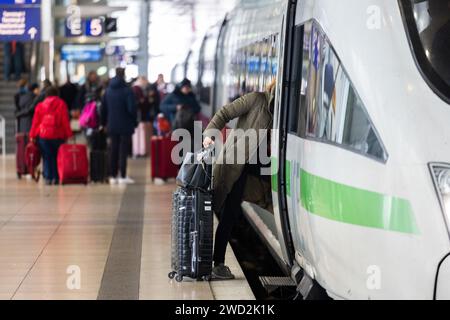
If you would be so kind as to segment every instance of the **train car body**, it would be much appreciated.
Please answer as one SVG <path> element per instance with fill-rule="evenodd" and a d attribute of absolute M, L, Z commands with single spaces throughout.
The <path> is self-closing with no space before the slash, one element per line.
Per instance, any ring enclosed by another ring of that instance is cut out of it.
<path fill-rule="evenodd" d="M 450 299 L 450 133 L 449 56 L 445 57 L 449 44 L 449 6 L 433 11 L 434 4 L 448 1 L 380 0 L 343 0 L 255 1 L 242 2 L 226 19 L 217 39 L 213 88 L 214 102 L 213 110 L 248 92 L 262 91 L 273 78 L 278 78 L 272 145 L 272 183 L 274 207 L 273 215 L 246 202 L 243 206 L 249 219 L 265 240 L 285 271 L 298 282 L 307 278 L 325 290 L 331 298 L 342 299 Z"/>

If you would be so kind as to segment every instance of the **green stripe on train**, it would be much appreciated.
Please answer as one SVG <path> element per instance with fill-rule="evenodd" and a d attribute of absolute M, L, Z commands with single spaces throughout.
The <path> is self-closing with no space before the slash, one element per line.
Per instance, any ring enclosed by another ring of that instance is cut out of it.
<path fill-rule="evenodd" d="M 337 183 L 308 173 L 302 169 L 301 174 L 301 198 L 302 206 L 310 213 L 327 219 L 344 223 L 361 226 L 392 231 L 410 234 L 419 234 L 419 230 L 416 222 L 410 202 L 406 200 L 360 189 Z"/>
<path fill-rule="evenodd" d="M 278 160 L 276 157 L 272 157 L 271 160 L 271 167 L 272 171 L 271 174 L 272 182 L 271 180 L 272 190 L 274 192 L 278 192 Z"/>

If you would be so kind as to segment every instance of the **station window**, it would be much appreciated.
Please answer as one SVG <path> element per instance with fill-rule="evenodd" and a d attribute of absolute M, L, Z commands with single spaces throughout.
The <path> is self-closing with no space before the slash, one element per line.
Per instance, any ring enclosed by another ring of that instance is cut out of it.
<path fill-rule="evenodd" d="M 318 26 L 311 22 L 303 26 L 303 48 L 300 60 L 302 61 L 300 94 L 297 100 L 297 110 L 293 114 L 297 120 L 297 126 L 291 124 L 291 130 L 299 136 L 313 139 L 342 146 L 351 150 L 383 161 L 387 161 L 387 154 L 362 102 L 351 82 L 329 41 Z"/>

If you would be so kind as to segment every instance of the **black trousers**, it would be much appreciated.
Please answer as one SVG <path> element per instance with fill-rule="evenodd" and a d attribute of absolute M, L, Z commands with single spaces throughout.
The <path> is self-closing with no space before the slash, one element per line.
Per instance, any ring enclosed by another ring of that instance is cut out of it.
<path fill-rule="evenodd" d="M 120 178 L 127 178 L 127 165 L 129 153 L 131 146 L 131 135 L 110 135 L 111 141 L 111 155 L 110 159 L 111 177 L 117 178 L 120 170 Z"/>
<path fill-rule="evenodd" d="M 270 176 L 261 176 L 261 168 L 266 167 L 259 164 L 253 165 L 247 164 L 238 180 L 234 185 L 232 190 L 226 199 L 223 211 L 220 215 L 220 219 L 218 227 L 216 231 L 214 254 L 214 264 L 216 266 L 225 262 L 226 251 L 228 243 L 231 237 L 234 225 L 238 222 L 242 214 L 242 208 L 243 194 L 245 190 L 248 175 L 254 175 L 270 182 Z"/>

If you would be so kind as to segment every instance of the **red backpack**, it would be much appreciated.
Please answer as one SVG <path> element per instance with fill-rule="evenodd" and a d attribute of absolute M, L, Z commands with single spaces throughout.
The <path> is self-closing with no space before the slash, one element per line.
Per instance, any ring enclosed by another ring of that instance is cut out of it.
<path fill-rule="evenodd" d="M 42 121 L 40 127 L 40 137 L 44 137 L 54 136 L 56 132 L 58 126 L 57 117 L 55 113 L 53 112 L 49 112 L 43 116 Z"/>

